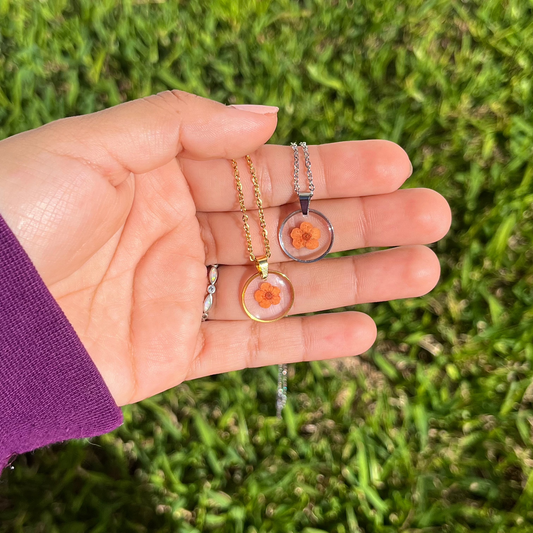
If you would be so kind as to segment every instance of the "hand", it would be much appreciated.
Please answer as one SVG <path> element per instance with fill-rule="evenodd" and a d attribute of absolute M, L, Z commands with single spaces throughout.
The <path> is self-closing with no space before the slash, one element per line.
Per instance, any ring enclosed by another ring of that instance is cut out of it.
<path fill-rule="evenodd" d="M 375 341 L 375 323 L 365 314 L 352 312 L 288 318 L 266 325 L 249 320 L 240 307 L 240 286 L 256 270 L 248 259 L 230 159 L 251 154 L 260 179 L 272 251 L 270 266 L 287 274 L 295 288 L 294 315 L 360 303 L 419 296 L 434 288 L 439 276 L 439 263 L 433 252 L 422 245 L 442 238 L 450 226 L 450 210 L 443 197 L 427 189 L 397 190 L 413 171 L 405 151 L 387 141 L 348 142 L 310 147 L 316 189 L 312 207 L 328 215 L 335 229 L 334 251 L 366 247 L 401 246 L 390 250 L 305 264 L 288 261 L 277 244 L 277 227 L 294 205 L 292 185 L 292 148 L 264 144 L 276 129 L 276 108 L 241 110 L 173 90 L 90 115 L 63 119 L 0 142 L 0 213 L 14 232 L 78 334 L 119 405 L 136 402 L 192 378 L 250 367 L 353 355 L 366 351 Z M 207 322 L 200 322 L 207 283 L 206 264 L 221 265 L 215 301 Z M 255 215 L 250 217 L 255 250 L 261 256 L 262 247 Z M 250 181 L 242 179 L 248 208 L 255 209 Z M 242 176 L 248 177 L 246 165 L 241 159 Z"/>

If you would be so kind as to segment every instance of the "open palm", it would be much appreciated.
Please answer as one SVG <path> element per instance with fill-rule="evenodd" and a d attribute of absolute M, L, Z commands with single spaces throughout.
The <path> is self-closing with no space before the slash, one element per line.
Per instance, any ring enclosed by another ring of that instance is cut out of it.
<path fill-rule="evenodd" d="M 367 350 L 375 340 L 375 325 L 367 315 L 355 312 L 288 318 L 270 325 L 250 321 L 240 307 L 240 287 L 255 270 L 248 258 L 229 159 L 251 154 L 260 179 L 272 249 L 271 267 L 284 272 L 295 285 L 294 315 L 365 302 L 422 295 L 438 281 L 439 267 L 435 254 L 422 245 L 440 239 L 449 229 L 450 213 L 446 201 L 432 190 L 397 190 L 412 172 L 409 160 L 401 147 L 385 141 L 362 141 L 310 147 L 316 190 L 312 206 L 328 215 L 337 233 L 333 251 L 373 246 L 399 246 L 390 250 L 317 262 L 309 265 L 293 263 L 284 256 L 275 237 L 279 224 L 295 206 L 292 188 L 292 150 L 288 147 L 264 145 L 276 127 L 275 109 L 236 109 L 174 90 L 90 115 L 65 119 L 0 142 L 0 213 L 14 232 L 75 329 L 119 405 L 138 401 L 192 378 L 252 366 L 354 355 Z M 206 264 L 221 264 L 215 304 L 206 323 L 200 322 L 207 283 Z M 243 160 L 239 162 L 248 209 L 254 210 L 252 189 Z M 253 213 L 251 217 L 255 251 L 261 256 L 262 244 Z"/>

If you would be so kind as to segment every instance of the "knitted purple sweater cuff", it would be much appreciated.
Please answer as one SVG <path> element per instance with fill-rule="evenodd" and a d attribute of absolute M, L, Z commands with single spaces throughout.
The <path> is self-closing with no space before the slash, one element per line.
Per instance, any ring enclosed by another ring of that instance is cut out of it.
<path fill-rule="evenodd" d="M 31 261 L 4 220 L 0 216 L 0 472 L 12 456 L 63 440 L 96 436 L 111 431 L 123 423 L 122 411 L 115 403 L 100 374 L 65 315 L 48 290 Z"/>

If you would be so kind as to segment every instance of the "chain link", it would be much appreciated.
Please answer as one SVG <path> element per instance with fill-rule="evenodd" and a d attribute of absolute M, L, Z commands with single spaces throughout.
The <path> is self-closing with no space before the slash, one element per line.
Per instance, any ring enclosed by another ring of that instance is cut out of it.
<path fill-rule="evenodd" d="M 288 393 L 287 380 L 288 368 L 287 364 L 283 363 L 283 364 L 278 365 L 278 381 L 277 400 L 276 405 L 277 417 L 281 418 L 283 409 L 286 404 L 287 400 L 287 391 Z"/>
<path fill-rule="evenodd" d="M 314 184 L 309 153 L 308 148 L 306 142 L 300 142 L 299 144 L 302 148 L 304 155 L 304 160 L 306 168 L 310 195 L 313 196 L 315 188 Z M 299 155 L 298 146 L 295 142 L 291 142 L 291 146 L 293 150 L 294 156 L 294 189 L 297 195 L 301 194 L 300 193 L 299 174 Z"/>
<path fill-rule="evenodd" d="M 300 193 L 299 174 L 299 155 L 298 146 L 295 142 L 291 142 L 290 144 L 293 150 L 294 156 L 294 189 L 297 195 L 301 194 Z"/>
<path fill-rule="evenodd" d="M 268 260 L 271 256 L 270 244 L 269 242 L 260 189 L 255 169 L 252 160 L 248 154 L 246 158 L 254 188 L 254 194 L 259 216 L 259 221 L 265 249 L 265 255 Z M 247 244 L 247 248 L 250 260 L 256 263 L 256 257 L 253 251 L 252 241 L 250 232 L 249 219 L 245 205 L 243 189 L 236 160 L 232 159 L 232 163 L 240 207 Z"/>
<path fill-rule="evenodd" d="M 303 150 L 304 154 L 304 158 L 305 164 L 307 171 L 307 175 L 309 187 L 309 192 L 313 195 L 315 188 L 313 181 L 313 176 L 312 174 L 310 158 L 308 148 L 306 142 L 301 142 L 299 143 Z"/>

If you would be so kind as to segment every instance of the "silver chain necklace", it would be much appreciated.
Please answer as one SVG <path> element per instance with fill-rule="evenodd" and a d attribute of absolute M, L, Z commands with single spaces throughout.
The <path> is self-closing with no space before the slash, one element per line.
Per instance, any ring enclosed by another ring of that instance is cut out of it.
<path fill-rule="evenodd" d="M 293 187 L 300 204 L 300 209 L 289 214 L 281 225 L 278 236 L 281 248 L 287 256 L 296 261 L 304 263 L 314 262 L 323 258 L 331 249 L 334 239 L 334 231 L 331 223 L 326 216 L 310 207 L 311 200 L 315 191 L 309 148 L 305 142 L 295 143 L 290 144 L 293 154 Z M 303 152 L 308 184 L 308 192 L 302 192 L 300 184 L 300 165 L 299 146 Z"/>
<path fill-rule="evenodd" d="M 311 263 L 319 260 L 329 253 L 333 244 L 334 236 L 333 227 L 327 217 L 318 211 L 308 208 L 315 191 L 309 150 L 306 142 L 299 142 L 303 152 L 308 184 L 308 192 L 301 192 L 299 176 L 300 169 L 299 145 L 291 141 L 291 146 L 293 153 L 293 182 L 294 190 L 300 203 L 300 210 L 294 211 L 285 219 L 280 227 L 278 236 L 282 250 L 287 256 L 296 261 L 304 263 Z M 278 365 L 277 414 L 279 418 L 287 400 L 287 364 Z"/>

